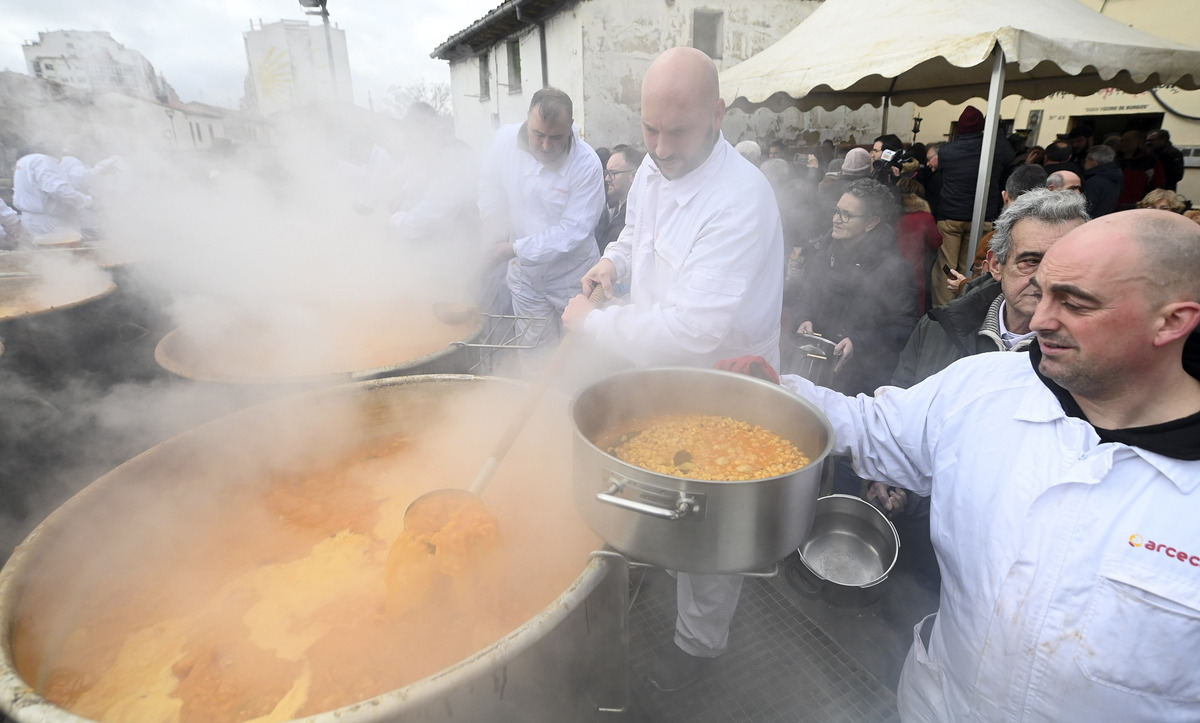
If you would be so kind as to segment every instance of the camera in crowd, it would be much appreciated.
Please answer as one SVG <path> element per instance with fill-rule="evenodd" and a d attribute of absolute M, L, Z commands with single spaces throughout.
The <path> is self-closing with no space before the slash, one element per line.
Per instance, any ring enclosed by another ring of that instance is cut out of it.
<path fill-rule="evenodd" d="M 882 152 L 880 158 L 874 162 L 871 177 L 883 184 L 893 185 L 907 173 L 913 171 L 920 165 L 920 161 L 906 149 L 895 150 L 885 148 Z"/>

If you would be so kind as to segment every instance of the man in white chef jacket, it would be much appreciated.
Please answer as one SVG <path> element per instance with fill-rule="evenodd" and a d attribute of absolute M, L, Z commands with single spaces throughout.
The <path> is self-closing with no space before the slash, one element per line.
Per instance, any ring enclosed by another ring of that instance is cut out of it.
<path fill-rule="evenodd" d="M 606 205 L 602 166 L 596 152 L 579 137 L 573 125 L 573 109 L 570 97 L 559 89 L 545 88 L 534 93 L 525 124 L 504 126 L 497 130 L 481 171 L 479 206 L 483 230 L 500 239 L 491 250 L 494 261 L 507 263 L 507 284 L 524 343 L 536 346 L 555 343 L 560 335 L 560 317 L 569 299 L 578 291 L 581 278 L 600 256 L 593 232 Z M 530 318 L 546 319 L 545 323 L 529 323 Z"/>
<path fill-rule="evenodd" d="M 710 367 L 719 360 L 756 354 L 777 365 L 784 272 L 784 243 L 779 211 L 771 187 L 760 171 L 736 152 L 720 132 L 725 106 L 719 95 L 717 68 L 702 51 L 683 47 L 666 50 L 651 63 L 642 85 L 642 127 L 648 154 L 638 170 L 627 203 L 626 227 L 582 281 L 583 294 L 572 299 L 562 319 L 568 330 L 580 330 L 607 349 L 639 365 L 685 365 Z M 707 662 L 727 649 L 729 627 L 740 595 L 742 577 L 734 575 L 695 575 L 680 573 L 677 577 L 677 620 L 674 645 L 666 645 L 651 671 L 651 682 L 661 690 L 677 690 L 697 680 Z M 613 284 L 627 276 L 631 284 L 630 303 L 594 310 L 586 298 L 599 283 L 611 299 Z"/>
<path fill-rule="evenodd" d="M 23 227 L 34 244 L 38 244 L 40 239 L 56 239 L 81 234 L 81 213 L 93 205 L 92 197 L 75 188 L 61 168 L 58 158 L 37 152 L 21 156 L 15 164 L 13 176 L 13 205 L 20 213 Z"/>
<path fill-rule="evenodd" d="M 917 626 L 897 695 L 904 721 L 1200 721 L 1200 436 L 1200 227 L 1177 215 L 1141 210 L 1107 215 L 1076 228 L 1048 249 L 1031 282 L 1041 294 L 1029 327 L 1038 334 L 1029 355 L 985 354 L 968 357 L 907 390 L 884 386 L 872 397 L 847 398 L 798 377 L 784 376 L 784 385 L 819 404 L 834 425 L 837 453 L 850 453 L 858 474 L 931 495 L 931 536 L 942 572 L 940 610 Z"/>

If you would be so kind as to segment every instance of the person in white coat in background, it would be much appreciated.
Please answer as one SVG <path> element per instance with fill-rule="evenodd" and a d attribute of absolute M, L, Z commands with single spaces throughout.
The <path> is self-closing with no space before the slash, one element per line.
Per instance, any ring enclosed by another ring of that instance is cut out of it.
<path fill-rule="evenodd" d="M 20 214 L 0 198 L 0 250 L 10 250 L 16 248 L 24 236 L 20 219 Z"/>
<path fill-rule="evenodd" d="M 778 364 L 785 254 L 780 215 L 773 191 L 764 175 L 726 141 L 720 131 L 725 108 L 719 94 L 717 67 L 698 49 L 679 47 L 662 52 L 647 69 L 642 88 L 642 125 L 647 155 L 637 173 L 627 201 L 626 227 L 606 249 L 603 258 L 583 277 L 582 294 L 572 299 L 562 319 L 567 329 L 581 331 L 604 348 L 639 365 L 672 364 L 712 367 L 716 361 L 753 354 Z M 737 606 L 743 578 L 736 575 L 677 574 L 677 620 L 673 645 L 665 645 L 652 668 L 650 682 L 662 691 L 677 690 L 697 680 L 708 662 L 726 650 L 730 624 Z M 627 276 L 631 285 L 630 303 L 595 310 L 587 299 L 598 283 L 611 299 L 614 284 Z"/>
<path fill-rule="evenodd" d="M 34 244 L 73 237 L 81 237 L 81 212 L 93 206 L 93 198 L 75 188 L 61 168 L 59 160 L 52 156 L 39 153 L 30 153 L 20 157 L 15 164 L 13 178 L 13 205 L 20 213 L 23 227 Z"/>
<path fill-rule="evenodd" d="M 595 151 L 581 139 L 573 125 L 573 107 L 569 95 L 551 87 L 534 93 L 525 123 L 502 126 L 496 133 L 481 170 L 479 204 L 482 229 L 496 241 L 491 250 L 493 261 L 506 263 L 506 283 L 511 295 L 512 311 L 518 318 L 518 331 L 525 343 L 535 347 L 556 343 L 561 335 L 561 315 L 572 295 L 578 291 L 581 279 L 600 257 L 593 231 L 606 206 L 603 169 Z M 530 323 L 533 318 L 544 319 L 544 323 Z"/>
<path fill-rule="evenodd" d="M 783 385 L 816 403 L 831 418 L 837 453 L 849 453 L 860 476 L 931 495 L 930 532 L 942 575 L 939 611 L 918 623 L 897 691 L 902 721 L 1200 721 L 1200 473 L 1200 227 L 1177 215 L 1145 210 L 1105 215 L 1066 234 L 1045 252 L 1031 283 L 1040 295 L 1029 326 L 1038 336 L 1029 354 L 982 354 L 965 358 L 907 390 L 884 386 L 873 396 L 846 397 L 797 377 L 783 376 Z"/>

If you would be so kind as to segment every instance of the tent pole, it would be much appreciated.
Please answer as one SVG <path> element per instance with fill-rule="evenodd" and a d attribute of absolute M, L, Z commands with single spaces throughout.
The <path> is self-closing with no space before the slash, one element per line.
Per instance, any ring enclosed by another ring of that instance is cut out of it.
<path fill-rule="evenodd" d="M 886 135 L 888 131 L 890 100 L 894 91 L 897 80 L 897 77 L 892 77 L 887 93 L 883 96 L 882 103 L 882 118 L 880 135 Z"/>
<path fill-rule="evenodd" d="M 987 109 L 979 169 L 976 186 L 975 200 L 965 269 L 959 270 L 969 277 L 982 232 L 986 209 L 1000 116 L 1000 107 L 1003 96 L 1005 55 L 1001 46 L 997 43 L 993 50 L 994 63 L 990 82 Z"/>

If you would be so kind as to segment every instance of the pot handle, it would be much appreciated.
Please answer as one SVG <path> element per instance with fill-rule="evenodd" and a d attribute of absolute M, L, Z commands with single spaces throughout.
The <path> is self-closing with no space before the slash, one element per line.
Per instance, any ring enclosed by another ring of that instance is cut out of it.
<path fill-rule="evenodd" d="M 599 502 L 666 520 L 678 520 L 700 511 L 702 506 L 696 498 L 679 492 L 675 498 L 673 507 L 663 507 L 645 502 L 625 498 L 618 495 L 627 484 L 615 479 L 610 479 L 611 484 L 607 490 L 597 493 L 596 498 Z"/>
<path fill-rule="evenodd" d="M 804 571 L 796 564 L 785 565 L 785 577 L 792 588 L 802 596 L 812 599 L 819 598 L 823 586 L 822 581 Z"/>

